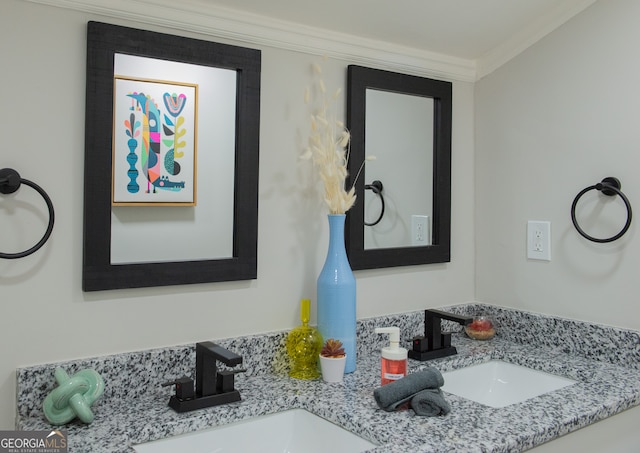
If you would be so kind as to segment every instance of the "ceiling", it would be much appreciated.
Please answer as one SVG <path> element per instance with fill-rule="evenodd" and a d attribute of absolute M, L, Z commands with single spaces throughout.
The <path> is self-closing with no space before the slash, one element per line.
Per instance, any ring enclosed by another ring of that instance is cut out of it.
<path fill-rule="evenodd" d="M 389 43 L 469 60 L 478 60 L 506 46 L 523 46 L 513 41 L 530 41 L 538 39 L 590 5 L 596 0 L 320 0 L 314 1 L 286 0 L 191 0 L 191 3 L 226 8 L 302 25 Z"/>
<path fill-rule="evenodd" d="M 588 7 L 598 0 L 292 0 L 24 0 L 130 20 L 137 20 L 166 29 L 185 30 L 252 45 L 272 46 L 317 55 L 322 54 L 356 64 L 377 66 L 400 72 L 474 82 L 488 74 Z"/>

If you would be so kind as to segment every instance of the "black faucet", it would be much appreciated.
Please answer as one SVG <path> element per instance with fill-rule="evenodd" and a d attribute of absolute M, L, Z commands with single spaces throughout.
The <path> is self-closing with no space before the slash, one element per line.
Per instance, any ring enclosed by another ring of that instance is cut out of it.
<path fill-rule="evenodd" d="M 196 370 L 195 393 L 193 389 L 193 379 L 185 377 L 161 385 L 175 385 L 176 394 L 169 399 L 169 406 L 179 413 L 233 402 L 241 400 L 240 393 L 234 387 L 234 375 L 245 370 L 235 370 L 217 371 L 217 364 L 218 360 L 231 367 L 242 364 L 242 357 L 212 342 L 211 341 L 196 343 Z"/>
<path fill-rule="evenodd" d="M 441 333 L 441 320 L 443 319 L 456 322 L 465 326 L 469 324 L 473 321 L 473 317 L 464 316 L 433 309 L 427 309 L 425 312 L 425 336 L 414 336 L 412 349 L 408 353 L 409 357 L 416 360 L 423 361 L 449 356 L 457 353 L 457 349 L 451 345 L 451 333 Z"/>

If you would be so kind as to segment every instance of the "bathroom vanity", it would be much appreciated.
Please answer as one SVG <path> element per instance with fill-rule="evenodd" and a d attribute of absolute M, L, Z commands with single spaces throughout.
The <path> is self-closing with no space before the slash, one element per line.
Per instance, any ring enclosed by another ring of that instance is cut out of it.
<path fill-rule="evenodd" d="M 103 376 L 106 384 L 105 394 L 93 407 L 95 419 L 89 426 L 76 421 L 62 427 L 67 430 L 69 452 L 133 452 L 134 445 L 295 408 L 306 410 L 336 424 L 376 445 L 375 452 L 409 451 L 414 452 L 514 452 L 527 450 L 622 412 L 640 404 L 640 337 L 638 332 L 483 305 L 467 304 L 442 308 L 460 314 L 486 313 L 496 321 L 497 335 L 489 341 L 470 340 L 456 323 L 442 327 L 456 331 L 451 340 L 459 352 L 455 355 L 425 362 L 409 360 L 409 374 L 433 365 L 443 373 L 492 360 L 500 360 L 572 379 L 576 383 L 515 404 L 495 408 L 446 392 L 445 397 L 453 409 L 447 416 L 427 418 L 416 416 L 413 411 L 385 412 L 377 407 L 372 391 L 380 385 L 380 350 L 385 340 L 374 333 L 375 326 L 398 325 L 403 343 L 424 331 L 424 311 L 360 320 L 358 324 L 358 358 L 356 372 L 344 376 L 344 382 L 327 384 L 320 380 L 305 381 L 288 378 L 284 345 L 287 331 L 232 339 L 215 339 L 216 343 L 243 356 L 246 372 L 235 379 L 242 401 L 185 413 L 177 413 L 167 405 L 172 390 L 160 384 L 177 376 L 192 375 L 195 368 L 195 350 L 190 345 L 18 369 L 17 430 L 51 430 L 42 412 L 42 401 L 54 386 L 53 371 L 57 365 L 72 373 L 85 368 L 93 368 Z"/>

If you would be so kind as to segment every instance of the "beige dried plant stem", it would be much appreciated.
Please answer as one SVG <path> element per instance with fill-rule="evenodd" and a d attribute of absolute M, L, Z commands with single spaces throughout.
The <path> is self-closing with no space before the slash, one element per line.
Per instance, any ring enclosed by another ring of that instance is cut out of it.
<path fill-rule="evenodd" d="M 350 134 L 343 122 L 336 118 L 335 109 L 335 104 L 342 91 L 338 88 L 331 98 L 327 98 L 325 85 L 322 76 L 322 68 L 317 64 L 312 64 L 314 79 L 317 89 L 312 92 L 308 87 L 305 93 L 305 103 L 312 105 L 311 120 L 311 130 L 308 141 L 308 146 L 301 158 L 311 159 L 318 172 L 324 187 L 324 200 L 328 207 L 331 214 L 343 214 L 353 206 L 356 200 L 355 189 L 355 183 L 365 163 L 362 163 L 351 188 L 345 189 L 345 182 L 348 174 L 347 167 L 349 156 Z M 316 93 L 318 98 L 315 103 L 311 93 Z M 374 159 L 370 157 L 365 160 Z"/>

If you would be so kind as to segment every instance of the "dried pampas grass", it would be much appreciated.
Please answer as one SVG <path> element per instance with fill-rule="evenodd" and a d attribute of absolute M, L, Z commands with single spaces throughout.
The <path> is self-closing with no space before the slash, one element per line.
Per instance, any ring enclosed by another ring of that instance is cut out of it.
<path fill-rule="evenodd" d="M 355 182 L 363 168 L 364 162 L 362 163 L 351 188 L 345 189 L 345 182 L 348 174 L 347 167 L 349 156 L 350 134 L 342 121 L 336 119 L 333 109 L 336 101 L 340 96 L 341 90 L 337 89 L 331 98 L 327 100 L 325 84 L 321 77 L 322 69 L 320 65 L 314 63 L 312 66 L 319 94 L 319 99 L 311 116 L 311 130 L 308 142 L 308 146 L 301 157 L 312 160 L 314 165 L 318 169 L 320 179 L 324 186 L 324 199 L 331 214 L 343 214 L 353 206 L 356 200 L 355 189 Z M 308 87 L 304 94 L 305 103 L 312 104 L 311 91 Z M 375 157 L 369 157 L 365 160 L 371 160 Z"/>

